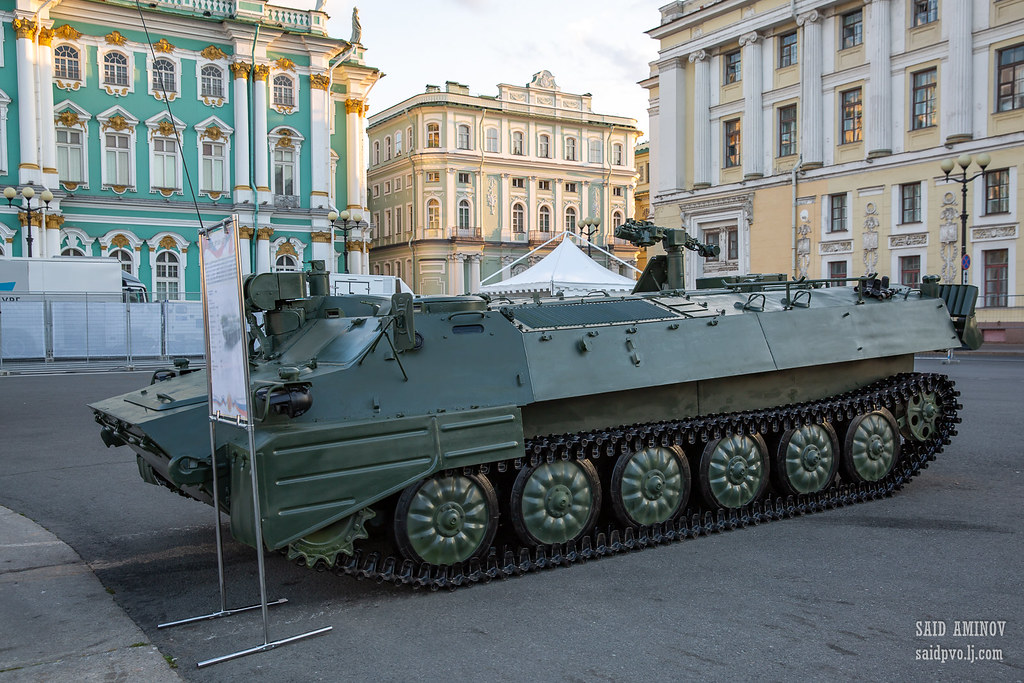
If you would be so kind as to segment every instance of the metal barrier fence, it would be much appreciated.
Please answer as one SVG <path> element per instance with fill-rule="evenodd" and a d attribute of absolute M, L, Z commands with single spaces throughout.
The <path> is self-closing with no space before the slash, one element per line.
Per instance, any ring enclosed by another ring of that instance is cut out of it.
<path fill-rule="evenodd" d="M 987 297 L 980 295 L 976 312 L 979 323 L 1024 323 L 1024 295 L 1003 295 Z"/>
<path fill-rule="evenodd" d="M 0 300 L 0 372 L 5 362 L 120 361 L 131 367 L 138 360 L 162 361 L 177 357 L 201 358 L 205 352 L 202 304 L 195 295 L 183 296 L 183 300 L 134 303 L 121 302 L 108 294 L 27 294 Z"/>

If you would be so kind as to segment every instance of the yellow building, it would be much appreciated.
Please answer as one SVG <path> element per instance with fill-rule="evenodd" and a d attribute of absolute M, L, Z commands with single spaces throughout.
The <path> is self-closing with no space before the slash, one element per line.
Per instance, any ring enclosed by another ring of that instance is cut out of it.
<path fill-rule="evenodd" d="M 968 185 L 966 249 L 971 261 L 967 279 L 981 290 L 979 319 L 988 322 L 987 339 L 996 340 L 1023 332 L 1019 209 L 1023 195 L 1019 176 L 1024 154 L 1024 0 L 973 2 L 965 0 L 688 0 L 663 5 L 660 25 L 647 33 L 660 42 L 659 57 L 643 85 L 651 92 L 651 205 L 658 224 L 688 229 L 694 236 L 721 246 L 720 258 L 703 262 L 688 254 L 688 281 L 702 275 L 774 272 L 809 278 L 854 277 L 874 271 L 899 283 L 916 284 L 924 274 L 939 274 L 945 283 L 961 281 L 961 184 L 947 179 L 939 164 L 965 154 L 974 156 L 966 177 L 979 176 Z M 984 170 L 975 161 L 984 153 L 992 159 Z"/>
<path fill-rule="evenodd" d="M 471 95 L 467 86 L 449 81 L 443 89 L 434 86 L 369 118 L 370 159 L 368 177 L 372 240 L 370 263 L 373 273 L 402 276 L 418 294 L 457 294 L 478 290 L 481 281 L 511 265 L 491 283 L 519 273 L 540 258 L 542 253 L 512 265 L 529 251 L 564 230 L 582 233 L 626 262 L 634 258 L 635 247 L 612 237 L 614 227 L 633 215 L 635 180 L 633 149 L 638 133 L 635 119 L 594 113 L 590 96 L 562 92 L 549 72 L 541 71 L 526 86 L 498 85 L 498 96 Z M 619 264 L 595 250 L 595 260 L 616 270 Z"/>

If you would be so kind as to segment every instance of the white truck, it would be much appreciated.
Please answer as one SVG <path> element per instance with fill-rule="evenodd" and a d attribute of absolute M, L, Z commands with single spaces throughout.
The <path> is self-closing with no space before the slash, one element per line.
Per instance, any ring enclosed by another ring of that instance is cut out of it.
<path fill-rule="evenodd" d="M 146 289 L 138 279 L 122 271 L 120 262 L 108 258 L 61 256 L 48 258 L 34 258 L 18 257 L 0 258 L 0 302 L 11 302 L 37 300 L 43 295 L 67 294 L 82 297 L 87 294 L 90 301 L 146 301 Z"/>

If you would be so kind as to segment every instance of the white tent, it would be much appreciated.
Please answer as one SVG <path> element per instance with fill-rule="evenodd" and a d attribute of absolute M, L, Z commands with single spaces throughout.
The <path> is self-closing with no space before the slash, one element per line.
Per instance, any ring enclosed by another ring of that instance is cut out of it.
<path fill-rule="evenodd" d="M 569 239 L 562 239 L 561 243 L 549 254 L 527 270 L 506 280 L 481 286 L 480 291 L 487 294 L 527 294 L 538 293 L 546 295 L 555 295 L 560 292 L 567 296 L 579 296 L 602 290 L 610 294 L 622 294 L 631 292 L 636 283 L 633 279 L 617 274 L 598 264 Z"/>

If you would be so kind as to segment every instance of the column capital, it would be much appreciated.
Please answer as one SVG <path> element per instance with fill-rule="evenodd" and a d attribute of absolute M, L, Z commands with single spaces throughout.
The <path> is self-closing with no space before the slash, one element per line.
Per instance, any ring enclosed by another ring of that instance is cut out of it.
<path fill-rule="evenodd" d="M 253 76 L 256 81 L 266 81 L 269 75 L 270 68 L 269 65 L 258 64 L 253 67 Z"/>
<path fill-rule="evenodd" d="M 330 232 L 311 232 L 311 241 L 314 243 L 330 243 L 332 240 L 332 236 Z"/>
<path fill-rule="evenodd" d="M 710 55 L 706 50 L 702 49 L 692 53 L 688 57 L 689 63 L 702 62 L 708 59 Z"/>
<path fill-rule="evenodd" d="M 310 74 L 309 78 L 310 80 L 311 88 L 324 91 L 328 90 L 330 79 L 327 74 Z"/>
<path fill-rule="evenodd" d="M 235 79 L 247 79 L 250 72 L 250 64 L 240 61 L 230 63 L 229 67 Z"/>
<path fill-rule="evenodd" d="M 681 57 L 672 57 L 655 63 L 659 74 L 660 73 L 684 67 L 685 58 Z"/>
<path fill-rule="evenodd" d="M 807 23 L 818 23 L 823 19 L 822 15 L 816 10 L 811 10 L 811 11 L 798 15 L 796 21 L 797 25 L 802 27 Z"/>
<path fill-rule="evenodd" d="M 270 240 L 274 233 L 274 229 L 270 227 L 263 227 L 257 229 L 257 240 Z"/>
<path fill-rule="evenodd" d="M 38 34 L 38 42 L 40 46 L 50 47 L 55 33 L 52 28 L 40 28 Z"/>
<path fill-rule="evenodd" d="M 755 44 L 759 41 L 762 40 L 762 36 L 755 31 L 752 31 L 743 35 L 739 39 L 739 43 L 742 48 L 749 44 Z"/>
<path fill-rule="evenodd" d="M 38 26 L 36 22 L 31 19 L 23 18 L 17 18 L 12 21 L 12 26 L 15 30 L 17 39 L 23 39 L 34 40 Z"/>
<path fill-rule="evenodd" d="M 345 99 L 345 104 L 346 114 L 361 114 L 363 107 L 363 101 L 355 98 Z"/>
<path fill-rule="evenodd" d="M 251 240 L 255 232 L 255 231 L 252 227 L 240 226 L 238 232 L 240 239 Z"/>

